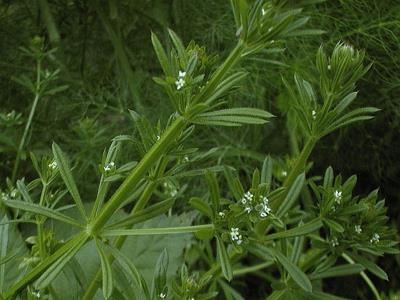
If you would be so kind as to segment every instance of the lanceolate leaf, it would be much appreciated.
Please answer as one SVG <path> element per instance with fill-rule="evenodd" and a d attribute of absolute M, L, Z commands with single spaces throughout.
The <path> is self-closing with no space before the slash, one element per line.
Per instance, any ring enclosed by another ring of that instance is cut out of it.
<path fill-rule="evenodd" d="M 272 117 L 272 115 L 266 111 L 254 108 L 234 108 L 230 109 L 226 109 L 204 113 L 198 115 L 191 121 L 194 123 L 204 125 L 210 125 L 233 126 L 240 126 L 246 124 L 262 124 L 266 123 L 268 119 Z"/>
<path fill-rule="evenodd" d="M 288 193 L 284 200 L 277 210 L 276 214 L 278 217 L 282 217 L 285 213 L 289 211 L 289 210 L 295 202 L 300 194 L 301 191 L 304 185 L 305 179 L 305 173 L 301 173 L 295 180 L 293 184 L 290 188 Z"/>
<path fill-rule="evenodd" d="M 146 208 L 123 219 L 105 227 L 110 229 L 113 228 L 120 228 L 135 225 L 133 224 L 138 224 L 160 215 L 164 213 L 170 209 L 174 203 L 174 199 L 169 199 L 162 201 Z"/>
<path fill-rule="evenodd" d="M 287 238 L 305 235 L 313 232 L 317 230 L 321 227 L 322 227 L 322 223 L 320 219 L 316 219 L 307 223 L 291 229 L 267 235 L 264 239 L 265 241 L 269 240 Z"/>
<path fill-rule="evenodd" d="M 233 273 L 229 258 L 224 244 L 221 238 L 222 237 L 216 236 L 217 246 L 217 253 L 222 272 L 222 273 L 227 280 L 231 281 L 233 277 Z"/>
<path fill-rule="evenodd" d="M 96 240 L 96 246 L 100 257 L 102 273 L 102 279 L 103 295 L 105 299 L 109 299 L 111 297 L 113 289 L 113 276 L 110 262 L 103 248 L 102 244 L 100 244 L 100 242 Z"/>
<path fill-rule="evenodd" d="M 87 235 L 82 234 L 76 238 L 70 248 L 57 260 L 48 268 L 44 272 L 37 280 L 35 283 L 35 287 L 38 289 L 42 289 L 48 286 L 58 275 L 62 271 L 65 266 L 71 259 L 80 249 L 85 243 L 87 239 Z"/>
<path fill-rule="evenodd" d="M 312 286 L 310 281 L 306 274 L 302 271 L 279 251 L 274 251 L 274 254 L 279 263 L 282 264 L 282 265 L 289 274 L 294 281 L 298 284 L 298 286 L 305 290 L 305 291 L 310 292 L 312 291 Z"/>
<path fill-rule="evenodd" d="M 358 274 L 364 270 L 365 269 L 363 265 L 357 264 L 347 264 L 349 265 L 336 266 L 323 271 L 318 273 L 312 274 L 310 277 L 313 279 L 320 279 L 332 277 L 348 276 L 349 275 Z"/>
<path fill-rule="evenodd" d="M 133 262 L 128 259 L 122 252 L 115 248 L 111 247 L 107 247 L 111 253 L 115 258 L 121 266 L 122 268 L 126 273 L 129 279 L 130 278 L 134 278 L 139 287 L 142 288 L 143 280 L 143 279 L 140 274 Z"/>
<path fill-rule="evenodd" d="M 86 219 L 86 213 L 80 196 L 75 182 L 73 178 L 69 164 L 64 154 L 59 146 L 55 143 L 53 143 L 53 154 L 61 175 L 66 186 L 76 204 L 78 209 L 84 218 Z"/>
<path fill-rule="evenodd" d="M 23 210 L 24 211 L 30 212 L 44 216 L 70 224 L 78 227 L 82 227 L 82 225 L 80 224 L 75 220 L 55 210 L 42 206 L 35 204 L 17 200 L 7 200 L 3 202 L 7 206 Z"/>

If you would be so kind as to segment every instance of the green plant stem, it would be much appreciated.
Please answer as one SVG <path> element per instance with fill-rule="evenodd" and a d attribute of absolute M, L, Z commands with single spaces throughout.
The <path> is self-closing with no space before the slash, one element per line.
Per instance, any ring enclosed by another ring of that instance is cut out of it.
<path fill-rule="evenodd" d="M 290 172 L 288 176 L 285 180 L 283 184 L 284 187 L 290 187 L 299 174 L 304 171 L 307 161 L 317 141 L 317 139 L 313 137 L 310 137 L 307 141 L 302 150 L 300 154 L 297 158 L 293 167 Z"/>
<path fill-rule="evenodd" d="M 377 289 L 366 273 L 363 270 L 360 274 L 371 290 L 377 300 L 382 300 Z M 342 257 L 351 264 L 355 264 L 354 260 L 349 256 L 345 253 L 344 254 L 343 252 Z"/>
<path fill-rule="evenodd" d="M 41 60 L 39 57 L 37 60 L 37 67 L 36 84 L 36 88 L 34 100 L 29 115 L 23 134 L 18 147 L 16 159 L 13 170 L 12 175 L 12 179 L 10 180 L 14 183 L 16 179 L 17 174 L 22 153 L 23 149 L 25 145 L 26 139 L 31 126 L 32 121 L 37 107 L 38 102 L 40 98 L 40 92 L 41 70 Z"/>
<path fill-rule="evenodd" d="M 182 116 L 178 116 L 157 142 L 153 146 L 145 155 L 132 172 L 125 180 L 117 190 L 111 197 L 109 201 L 107 202 L 97 218 L 93 222 L 91 230 L 95 233 L 104 226 L 109 219 L 127 198 L 131 192 L 132 189 L 146 173 L 158 160 L 167 150 L 167 149 L 176 139 L 185 127 L 187 123 Z"/>

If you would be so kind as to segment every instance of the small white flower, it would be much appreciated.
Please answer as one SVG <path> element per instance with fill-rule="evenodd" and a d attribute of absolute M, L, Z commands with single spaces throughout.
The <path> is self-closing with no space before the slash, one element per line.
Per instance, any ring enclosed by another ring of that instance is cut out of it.
<path fill-rule="evenodd" d="M 160 140 L 160 135 L 157 135 L 156 138 L 157 141 Z"/>
<path fill-rule="evenodd" d="M 339 245 L 338 239 L 335 237 L 332 239 L 331 238 L 331 243 L 332 247 L 335 247 Z"/>
<path fill-rule="evenodd" d="M 11 198 L 15 198 L 17 195 L 17 190 L 15 189 L 13 189 L 10 194 Z"/>
<path fill-rule="evenodd" d="M 171 196 L 174 197 L 177 195 L 178 191 L 175 189 L 173 189 L 170 193 Z"/>
<path fill-rule="evenodd" d="M 244 211 L 248 213 L 250 213 L 252 210 L 252 208 L 248 206 L 246 207 L 245 207 Z"/>
<path fill-rule="evenodd" d="M 281 174 L 284 178 L 285 177 L 287 176 L 287 171 L 282 171 Z"/>
<path fill-rule="evenodd" d="M 379 243 L 380 239 L 380 235 L 378 233 L 374 233 L 371 239 L 370 238 L 370 242 L 371 244 L 375 244 Z"/>
<path fill-rule="evenodd" d="M 1 194 L 1 198 L 4 202 L 5 201 L 9 200 L 9 195 L 3 192 Z"/>
<path fill-rule="evenodd" d="M 239 230 L 238 228 L 231 228 L 230 234 L 231 236 L 231 240 L 235 242 L 239 245 L 242 243 L 242 235 L 240 235 Z"/>
<path fill-rule="evenodd" d="M 341 203 L 342 197 L 342 192 L 337 190 L 336 189 L 334 193 L 335 201 L 336 202 L 339 204 Z"/>
<path fill-rule="evenodd" d="M 327 69 L 330 70 L 331 70 L 331 66 L 332 65 L 328 64 Z"/>
<path fill-rule="evenodd" d="M 355 224 L 354 229 L 357 234 L 360 234 L 362 231 L 362 229 L 360 225 L 356 225 Z"/>
<path fill-rule="evenodd" d="M 266 13 L 266 11 L 263 7 L 262 9 L 262 15 L 264 16 Z"/>
<path fill-rule="evenodd" d="M 104 171 L 107 172 L 113 170 L 111 169 L 115 167 L 115 163 L 113 162 L 111 162 L 107 164 L 104 166 Z"/>
<path fill-rule="evenodd" d="M 161 292 L 159 296 L 160 298 L 161 299 L 165 299 L 166 298 L 166 294 L 162 292 L 162 294 Z"/>
<path fill-rule="evenodd" d="M 219 212 L 218 215 L 222 218 L 224 218 L 225 217 L 225 213 L 223 212 Z"/>
<path fill-rule="evenodd" d="M 189 162 L 189 158 L 186 154 L 183 159 L 184 162 Z"/>
<path fill-rule="evenodd" d="M 184 71 L 179 71 L 178 77 L 180 78 L 184 78 L 186 76 L 186 72 Z"/>
<path fill-rule="evenodd" d="M 185 85 L 185 80 L 183 78 L 179 78 L 176 82 L 175 80 L 175 84 L 178 91 L 179 90 Z"/>
<path fill-rule="evenodd" d="M 34 297 L 39 298 L 41 297 L 40 291 L 33 291 L 31 292 Z"/>
<path fill-rule="evenodd" d="M 315 119 L 316 119 L 316 114 L 317 114 L 315 110 L 312 110 L 312 118 Z"/>
<path fill-rule="evenodd" d="M 242 198 L 241 201 L 242 204 L 246 204 L 247 202 L 246 198 Z"/>
<path fill-rule="evenodd" d="M 52 161 L 49 165 L 48 163 L 48 167 L 53 170 L 55 170 L 57 167 L 58 166 L 56 161 Z"/>
<path fill-rule="evenodd" d="M 267 217 L 267 214 L 263 211 L 260 212 L 260 217 L 264 218 Z"/>

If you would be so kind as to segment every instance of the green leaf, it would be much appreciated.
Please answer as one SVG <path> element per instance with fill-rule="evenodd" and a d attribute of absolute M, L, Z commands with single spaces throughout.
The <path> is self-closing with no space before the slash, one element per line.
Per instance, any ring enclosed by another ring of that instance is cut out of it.
<path fill-rule="evenodd" d="M 335 231 L 340 233 L 344 232 L 344 230 L 343 226 L 338 223 L 337 222 L 330 219 L 324 218 L 323 221 L 328 227 Z"/>
<path fill-rule="evenodd" d="M 100 257 L 102 273 L 102 285 L 103 295 L 105 299 L 109 299 L 111 297 L 113 289 L 113 276 L 110 262 L 104 250 L 102 245 L 96 239 L 96 247 Z"/>
<path fill-rule="evenodd" d="M 272 179 L 273 163 L 272 157 L 268 155 L 265 159 L 263 163 L 261 174 L 261 181 L 260 179 L 261 184 L 268 184 L 270 187 Z"/>
<path fill-rule="evenodd" d="M 294 264 L 280 252 L 278 251 L 274 251 L 274 255 L 278 261 L 284 268 L 288 273 L 292 279 L 296 282 L 299 287 L 308 292 L 312 292 L 312 285 L 309 279 L 305 273 L 298 267 Z"/>
<path fill-rule="evenodd" d="M 387 273 L 376 264 L 373 262 L 362 256 L 354 254 L 350 254 L 353 259 L 360 264 L 364 266 L 367 270 L 375 275 L 380 278 L 387 281 L 389 280 L 388 277 Z"/>
<path fill-rule="evenodd" d="M 189 203 L 191 206 L 199 211 L 210 218 L 214 217 L 213 216 L 213 212 L 209 206 L 205 203 L 203 199 L 194 197 L 189 200 Z"/>
<path fill-rule="evenodd" d="M 131 236 L 152 235 L 176 234 L 189 233 L 194 233 L 202 231 L 214 231 L 214 224 L 204 224 L 206 225 L 184 226 L 177 227 L 155 228 L 129 229 L 124 229 L 106 230 L 102 232 L 102 236 Z"/>
<path fill-rule="evenodd" d="M 36 289 L 42 289 L 47 287 L 59 274 L 63 269 L 68 262 L 70 261 L 86 242 L 88 237 L 84 233 L 75 238 L 69 249 L 58 259 L 48 267 L 36 281 L 35 286 Z"/>
<path fill-rule="evenodd" d="M 151 219 L 160 215 L 168 211 L 172 206 L 175 200 L 173 199 L 169 199 L 162 201 L 143 209 L 138 212 L 133 214 L 107 226 L 105 228 L 109 229 L 126 227 L 141 223 Z"/>
<path fill-rule="evenodd" d="M 217 179 L 215 174 L 207 170 L 205 173 L 206 180 L 208 185 L 212 204 L 213 208 L 213 212 L 215 213 L 219 212 L 220 208 L 220 193 Z"/>
<path fill-rule="evenodd" d="M 159 40 L 157 36 L 152 32 L 151 35 L 152 44 L 155 51 L 160 64 L 166 76 L 172 76 L 173 74 L 172 75 L 170 71 L 169 62 L 167 56 L 164 49 Z"/>
<path fill-rule="evenodd" d="M 276 215 L 279 218 L 285 215 L 293 205 L 299 196 L 304 185 L 305 179 L 305 173 L 301 173 L 295 180 L 289 190 L 284 200 L 277 210 Z"/>
<path fill-rule="evenodd" d="M 263 240 L 265 241 L 277 239 L 288 238 L 305 235 L 313 232 L 317 230 L 321 227 L 322 227 L 322 223 L 320 219 L 319 218 L 311 221 L 303 225 L 287 230 L 267 235 Z"/>
<path fill-rule="evenodd" d="M 168 32 L 178 54 L 179 58 L 183 59 L 187 58 L 185 56 L 185 48 L 180 38 L 179 38 L 175 32 L 170 29 L 168 29 Z"/>
<path fill-rule="evenodd" d="M 163 292 L 166 287 L 167 281 L 167 273 L 169 261 L 168 251 L 164 248 L 157 260 L 157 263 L 155 268 L 153 280 L 155 292 L 157 296 L 158 295 L 162 292 Z"/>
<path fill-rule="evenodd" d="M 80 196 L 75 182 L 72 175 L 69 165 L 68 161 L 64 154 L 60 148 L 55 142 L 52 146 L 53 154 L 59 170 L 62 178 L 67 188 L 70 193 L 76 204 L 78 209 L 85 220 L 86 218 L 86 213 Z"/>
<path fill-rule="evenodd" d="M 227 280 L 231 281 L 233 277 L 233 273 L 230 261 L 224 244 L 220 236 L 216 235 L 217 247 L 217 254 L 219 261 L 221 267 L 222 273 Z"/>
<path fill-rule="evenodd" d="M 194 123 L 204 125 L 210 125 L 233 126 L 240 126 L 244 124 L 265 124 L 269 118 L 271 118 L 273 115 L 263 110 L 258 109 L 254 108 L 234 108 L 230 109 L 226 109 L 204 113 L 198 115 L 191 121 Z"/>
<path fill-rule="evenodd" d="M 365 268 L 360 264 L 346 264 L 348 265 L 344 265 L 333 267 L 332 267 L 321 272 L 315 273 L 311 275 L 310 274 L 310 278 L 315 279 L 320 279 L 334 277 L 338 277 L 352 275 L 361 273 Z"/>
<path fill-rule="evenodd" d="M 35 204 L 17 200 L 6 200 L 4 201 L 3 201 L 6 206 L 23 210 L 24 211 L 30 212 L 44 216 L 70 224 L 78 227 L 82 227 L 82 225 L 80 224 L 75 220 L 63 214 L 58 212 L 55 210 L 42 206 Z"/>

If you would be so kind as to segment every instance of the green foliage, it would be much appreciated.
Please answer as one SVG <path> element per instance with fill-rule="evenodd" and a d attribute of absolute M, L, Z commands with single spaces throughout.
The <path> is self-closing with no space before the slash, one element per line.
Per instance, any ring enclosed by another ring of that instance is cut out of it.
<path fill-rule="evenodd" d="M 33 3 L 6 3 L 0 9 L 0 26 L 18 33 L 13 40 L 7 35 L 0 62 L 6 68 L 1 70 L 2 105 L 0 116 L 0 173 L 4 178 L 0 185 L 0 299 L 155 299 L 343 299 L 335 295 L 355 297 L 352 291 L 340 291 L 327 287 L 343 278 L 362 278 L 357 297 L 382 299 L 377 287 L 383 280 L 391 284 L 393 275 L 380 257 L 399 254 L 396 228 L 389 221 L 390 212 L 376 189 L 358 184 L 356 175 L 345 180 L 330 167 L 320 176 L 328 161 L 319 159 L 320 147 L 345 128 L 351 135 L 354 123 L 373 119 L 382 103 L 360 104 L 365 79 L 374 71 L 368 51 L 357 50 L 347 42 L 346 35 L 336 36 L 331 29 L 335 22 L 328 21 L 320 10 L 328 14 L 332 4 L 319 1 L 293 1 L 233 0 L 229 2 L 209 1 L 111 1 L 105 4 L 95 0 L 89 5 L 79 1 L 64 3 L 41 0 Z M 365 6 L 361 2 L 343 3 L 339 2 L 344 11 Z M 397 22 L 389 20 L 378 27 L 389 28 Z M 396 84 L 393 74 L 382 78 Z M 319 46 L 326 36 L 336 39 Z M 365 32 L 370 29 L 354 26 L 355 31 Z M 363 147 L 363 152 L 375 152 L 371 147 Z M 391 294 L 383 289 L 382 296 Z"/>

